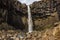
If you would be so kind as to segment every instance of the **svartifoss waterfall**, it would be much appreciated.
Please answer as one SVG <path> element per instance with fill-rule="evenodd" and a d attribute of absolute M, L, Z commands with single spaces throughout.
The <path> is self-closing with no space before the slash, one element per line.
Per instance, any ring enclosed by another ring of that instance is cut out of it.
<path fill-rule="evenodd" d="M 32 32 L 33 30 L 33 25 L 32 18 L 30 10 L 30 6 L 28 5 L 27 4 L 28 10 L 28 32 Z"/>

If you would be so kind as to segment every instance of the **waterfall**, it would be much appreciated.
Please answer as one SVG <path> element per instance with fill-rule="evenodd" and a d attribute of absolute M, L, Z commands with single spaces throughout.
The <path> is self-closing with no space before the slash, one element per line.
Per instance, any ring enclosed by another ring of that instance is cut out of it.
<path fill-rule="evenodd" d="M 33 24 L 31 14 L 30 10 L 30 6 L 29 5 L 36 1 L 42 1 L 40 0 L 17 0 L 23 4 L 25 3 L 27 5 L 28 9 L 28 32 L 32 32 L 33 30 Z"/>
<path fill-rule="evenodd" d="M 27 4 L 28 10 L 28 32 L 32 32 L 33 30 L 33 25 L 31 13 L 29 4 L 28 6 Z"/>

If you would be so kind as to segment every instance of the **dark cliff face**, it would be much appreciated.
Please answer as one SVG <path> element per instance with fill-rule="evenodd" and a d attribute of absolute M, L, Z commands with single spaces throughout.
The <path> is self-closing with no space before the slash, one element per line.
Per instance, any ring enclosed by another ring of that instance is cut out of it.
<path fill-rule="evenodd" d="M 19 29 L 23 30 L 25 28 L 23 23 L 22 20 L 22 16 L 23 16 L 28 12 L 26 11 L 27 9 L 25 4 L 23 5 L 19 2 L 16 0 L 0 0 L 0 24 L 4 23 L 5 22 L 9 25 L 13 26 L 15 29 Z"/>
<path fill-rule="evenodd" d="M 22 4 L 16 0 L 9 0 L 11 1 L 7 0 L 0 0 L 0 11 L 1 9 L 0 14 L 0 24 L 4 23 L 5 21 L 8 25 L 12 26 L 16 29 L 21 29 L 21 30 L 26 29 L 24 28 L 28 26 L 27 18 L 28 14 L 27 16 L 28 12 L 27 14 L 27 8 L 26 4 Z M 58 21 L 58 15 L 56 10 L 55 3 L 52 2 L 54 1 L 40 1 L 38 2 L 34 2 L 34 3 L 30 5 L 32 17 L 33 22 L 34 26 L 34 29 L 39 30 L 40 28 L 43 29 L 49 26 L 49 27 L 53 25 L 54 23 Z M 37 28 L 36 29 L 36 27 L 37 27 Z"/>
<path fill-rule="evenodd" d="M 58 15 L 59 13 L 59 21 L 60 19 L 60 8 L 59 10 L 60 6 L 60 0 L 55 0 L 57 3 L 56 2 L 57 6 L 56 4 Z"/>
<path fill-rule="evenodd" d="M 44 1 L 34 2 L 34 3 L 30 5 L 31 9 L 32 16 L 34 25 L 34 27 L 37 31 L 38 30 L 41 28 L 42 29 L 46 28 L 51 27 L 53 26 L 55 22 L 59 21 L 58 15 L 56 7 L 57 4 L 55 3 L 58 1 L 50 0 L 46 0 L 48 1 Z"/>

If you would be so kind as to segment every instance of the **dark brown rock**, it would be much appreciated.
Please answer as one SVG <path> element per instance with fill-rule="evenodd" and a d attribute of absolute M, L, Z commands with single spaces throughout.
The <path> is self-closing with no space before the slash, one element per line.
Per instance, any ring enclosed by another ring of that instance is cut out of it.
<path fill-rule="evenodd" d="M 18 0 L 12 0 L 14 1 L 10 0 L 11 1 L 7 0 L 0 0 L 0 5 L 1 3 L 0 8 L 0 15 L 1 13 L 0 20 L 1 18 L 0 23 L 7 22 L 9 25 L 14 26 L 15 29 L 19 29 L 23 30 L 24 29 L 24 25 L 22 21 L 22 16 L 24 16 L 24 13 L 25 15 L 27 8 L 26 10 L 26 5 L 24 3 L 24 5 L 17 1 Z"/>
<path fill-rule="evenodd" d="M 28 27 L 28 22 L 27 22 L 27 18 L 28 16 L 27 16 L 28 13 L 27 13 L 27 7 L 26 4 L 23 4 L 17 1 L 17 0 L 13 0 L 13 1 L 12 0 L 9 1 L 9 0 L 0 0 L 0 9 L 1 11 L 0 11 L 0 18 L 1 20 L 0 21 L 1 24 L 2 22 L 7 22 L 9 25 L 14 26 L 16 29 L 20 28 L 19 29 L 25 29 L 25 27 Z M 30 5 L 30 8 L 31 8 L 31 14 L 32 14 L 33 25 L 34 24 L 34 30 L 36 28 L 36 31 L 38 29 L 39 30 L 41 28 L 41 29 L 44 29 L 46 26 L 49 26 L 49 27 L 52 25 L 56 22 L 58 21 L 58 15 L 57 15 L 57 12 L 56 9 L 58 10 L 60 8 L 56 7 L 57 4 L 56 4 L 56 1 L 53 0 L 43 0 L 43 1 L 34 2 L 34 3 Z M 37 28 L 36 27 L 37 27 Z M 26 28 L 27 29 L 27 28 Z"/>

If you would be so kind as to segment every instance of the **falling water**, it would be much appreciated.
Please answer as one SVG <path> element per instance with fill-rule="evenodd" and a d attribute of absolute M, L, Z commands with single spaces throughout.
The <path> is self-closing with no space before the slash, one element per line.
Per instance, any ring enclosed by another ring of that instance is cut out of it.
<path fill-rule="evenodd" d="M 33 25 L 32 18 L 30 10 L 30 6 L 28 5 L 27 4 L 28 10 L 28 32 L 32 32 L 33 30 Z"/>
<path fill-rule="evenodd" d="M 30 6 L 29 5 L 36 1 L 42 1 L 40 0 L 18 0 L 19 2 L 24 3 L 27 5 L 28 9 L 28 32 L 32 32 L 33 30 L 33 24 L 31 14 L 30 10 Z"/>

